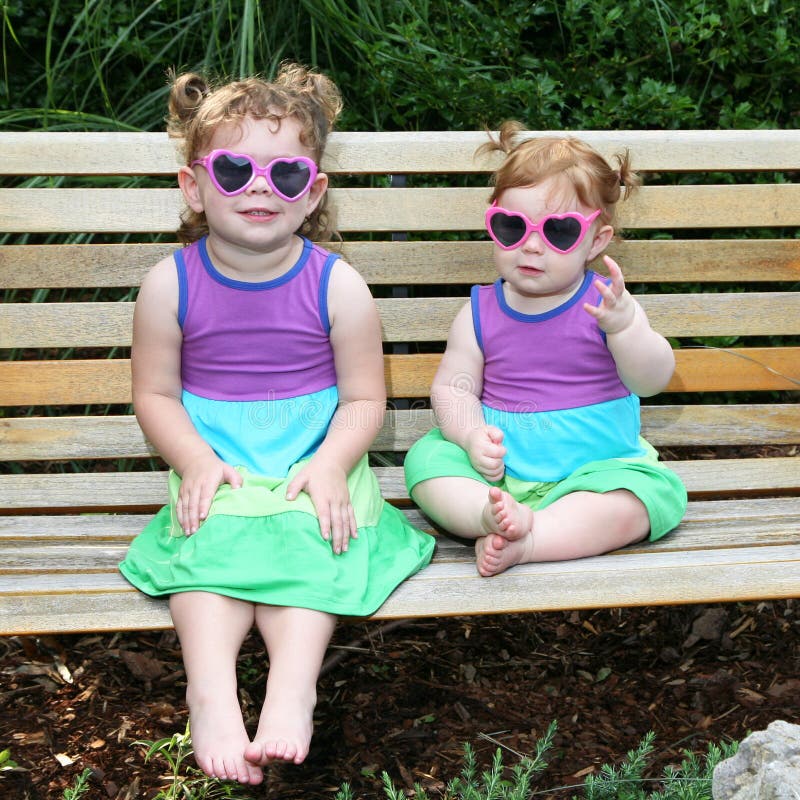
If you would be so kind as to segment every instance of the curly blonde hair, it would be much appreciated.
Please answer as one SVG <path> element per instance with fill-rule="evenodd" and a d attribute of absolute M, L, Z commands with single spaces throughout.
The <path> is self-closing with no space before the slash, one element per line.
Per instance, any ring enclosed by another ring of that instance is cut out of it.
<path fill-rule="evenodd" d="M 222 124 L 239 122 L 247 117 L 274 122 L 279 126 L 283 118 L 294 118 L 301 124 L 301 143 L 313 151 L 315 161 L 319 164 L 329 135 L 342 108 L 341 94 L 335 84 L 326 76 L 295 63 L 284 62 L 272 83 L 257 76 L 214 86 L 202 76 L 195 73 L 171 74 L 167 131 L 170 137 L 181 139 L 182 156 L 189 165 L 208 145 L 216 129 Z M 187 209 L 182 215 L 178 236 L 183 243 L 192 243 L 208 233 L 208 225 L 204 214 Z M 300 228 L 299 233 L 317 239 L 329 236 L 325 211 L 327 197 L 323 197 L 321 202 Z"/>
<path fill-rule="evenodd" d="M 616 169 L 609 164 L 605 158 L 583 141 L 570 137 L 542 137 L 526 138 L 520 134 L 526 129 L 517 121 L 506 121 L 501 127 L 496 138 L 489 134 L 489 140 L 478 149 L 477 154 L 485 154 L 500 150 L 507 157 L 493 175 L 493 190 L 488 202 L 493 203 L 506 189 L 536 185 L 552 177 L 564 179 L 574 190 L 579 201 L 584 205 L 594 209 L 601 209 L 600 221 L 604 224 L 613 224 L 615 206 L 620 199 L 626 199 L 641 182 L 639 176 L 632 170 L 628 150 L 615 155 Z"/>

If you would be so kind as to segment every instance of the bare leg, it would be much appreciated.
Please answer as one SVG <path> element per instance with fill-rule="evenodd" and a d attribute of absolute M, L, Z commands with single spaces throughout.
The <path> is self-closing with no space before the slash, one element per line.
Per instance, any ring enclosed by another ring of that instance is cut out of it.
<path fill-rule="evenodd" d="M 301 608 L 258 605 L 255 612 L 257 625 L 267 646 L 270 662 L 265 699 L 256 735 L 245 751 L 245 756 L 253 765 L 264 765 L 274 759 L 300 764 L 307 756 L 313 731 L 313 714 L 317 699 L 316 686 L 323 658 L 336 624 L 336 618 L 327 613 Z"/>
<path fill-rule="evenodd" d="M 195 758 L 202 770 L 211 777 L 235 780 L 245 784 L 259 784 L 263 779 L 262 769 L 245 761 L 244 751 L 249 742 L 243 721 L 237 693 L 236 660 L 243 641 L 254 623 L 254 604 L 207 592 L 187 592 L 171 595 L 170 610 L 181 645 L 187 676 L 187 701 L 190 712 L 191 732 Z"/>
<path fill-rule="evenodd" d="M 601 554 L 643 539 L 649 531 L 649 518 L 644 504 L 629 491 L 622 490 L 600 493 L 581 491 L 564 496 L 549 506 L 535 513 L 517 502 L 509 495 L 493 489 L 490 493 L 490 504 L 495 506 L 496 516 L 502 520 L 496 531 L 476 540 L 477 567 L 480 574 L 488 577 L 499 573 L 518 563 L 565 560 Z M 506 528 L 515 532 L 513 540 L 505 535 Z M 527 532 L 520 536 L 515 535 L 527 527 Z"/>
<path fill-rule="evenodd" d="M 431 519 L 450 533 L 467 538 L 478 538 L 498 529 L 487 509 L 487 484 L 470 478 L 454 477 L 439 477 L 420 482 L 411 490 L 412 498 Z"/>

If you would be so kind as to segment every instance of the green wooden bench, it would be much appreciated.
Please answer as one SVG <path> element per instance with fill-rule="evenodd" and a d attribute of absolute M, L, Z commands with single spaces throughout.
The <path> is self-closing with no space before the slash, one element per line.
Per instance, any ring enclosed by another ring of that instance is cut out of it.
<path fill-rule="evenodd" d="M 680 343 L 677 371 L 666 393 L 642 406 L 643 431 L 685 481 L 691 500 L 681 527 L 660 541 L 578 561 L 520 566 L 489 580 L 476 575 L 471 549 L 440 536 L 433 564 L 398 588 L 375 617 L 469 614 L 800 597 L 800 407 L 796 404 L 800 372 L 800 185 L 789 181 L 800 165 L 800 131 L 632 131 L 578 133 L 607 155 L 627 146 L 646 186 L 620 209 L 620 226 L 640 237 L 611 247 L 656 329 Z M 166 604 L 135 592 L 115 570 L 129 542 L 166 498 L 166 472 L 151 467 L 153 453 L 130 412 L 129 351 L 134 290 L 149 267 L 169 251 L 180 205 L 174 147 L 162 133 L 20 133 L 0 132 L 0 232 L 9 234 L 0 247 L 0 282 L 6 297 L 0 316 L 0 634 L 170 627 Z M 431 527 L 407 499 L 399 457 L 433 422 L 425 401 L 451 320 L 468 295 L 469 284 L 494 280 L 490 242 L 481 232 L 491 160 L 475 161 L 473 153 L 486 136 L 478 132 L 340 133 L 333 135 L 323 167 L 332 177 L 331 201 L 345 257 L 362 272 L 378 298 L 386 345 L 386 382 L 392 406 L 374 449 L 383 492 L 420 526 Z M 141 177 L 143 188 L 117 188 L 131 176 Z M 165 234 L 167 243 L 152 243 L 153 233 Z M 145 188 L 154 175 L 164 188 Z M 402 189 L 388 176 L 407 176 Z M 747 228 L 754 238 L 731 238 Z M 439 232 L 467 234 L 446 240 Z"/>

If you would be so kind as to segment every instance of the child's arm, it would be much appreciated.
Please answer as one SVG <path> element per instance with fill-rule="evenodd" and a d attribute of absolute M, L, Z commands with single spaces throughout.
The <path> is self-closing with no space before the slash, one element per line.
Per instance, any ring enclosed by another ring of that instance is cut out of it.
<path fill-rule="evenodd" d="M 498 428 L 486 424 L 481 405 L 480 396 L 483 385 L 484 357 L 477 342 L 473 326 L 471 304 L 467 303 L 456 316 L 449 333 L 446 350 L 434 379 L 431 392 L 431 401 L 438 425 L 444 437 L 466 451 L 474 468 L 489 481 L 498 481 L 503 477 L 506 448 L 502 445 L 503 433 Z"/>
<path fill-rule="evenodd" d="M 287 499 L 293 499 L 301 491 L 308 492 L 317 512 L 323 537 L 332 540 L 333 550 L 337 553 L 347 550 L 348 539 L 356 536 L 356 525 L 347 485 L 347 475 L 368 450 L 382 426 L 385 412 L 386 397 L 380 323 L 376 306 L 367 285 L 357 271 L 344 261 L 337 261 L 331 273 L 328 294 L 328 310 L 330 322 L 330 336 L 336 368 L 339 405 L 322 444 L 306 466 L 296 475 L 287 488 Z"/>
<path fill-rule="evenodd" d="M 226 482 L 235 487 L 241 486 L 241 477 L 231 466 L 221 461 L 208 444 L 200 437 L 181 403 L 180 357 L 182 336 L 177 319 L 178 285 L 174 262 L 171 257 L 158 263 L 144 279 L 135 307 L 133 332 L 132 371 L 134 408 L 141 428 L 167 462 L 182 478 L 177 507 L 178 520 L 187 535 L 195 533 L 207 514 L 213 497 L 219 485 Z"/>
<path fill-rule="evenodd" d="M 598 307 L 584 304 L 586 311 L 596 318 L 600 327 L 606 334 L 608 347 L 615 361 L 620 378 L 630 391 L 640 396 L 651 396 L 665 389 L 674 371 L 675 363 L 674 353 L 668 341 L 651 328 L 645 312 L 625 288 L 623 276 L 618 264 L 607 256 L 603 256 L 611 277 L 610 287 L 600 280 L 595 283 L 604 298 Z"/>

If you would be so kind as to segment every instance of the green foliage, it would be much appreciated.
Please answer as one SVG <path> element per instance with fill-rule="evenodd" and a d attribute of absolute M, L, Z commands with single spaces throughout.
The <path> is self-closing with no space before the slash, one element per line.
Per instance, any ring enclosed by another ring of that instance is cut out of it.
<path fill-rule="evenodd" d="M 720 761 L 731 757 L 737 751 L 738 744 L 709 745 L 705 757 L 700 758 L 686 750 L 680 766 L 668 766 L 660 778 L 646 778 L 645 772 L 654 749 L 654 735 L 652 731 L 630 752 L 619 766 L 603 765 L 598 775 L 588 776 L 583 785 L 582 800 L 710 800 L 713 769 Z M 459 775 L 449 780 L 444 789 L 435 793 L 438 800 L 527 800 L 539 794 L 549 794 L 554 788 L 534 784 L 534 779 L 547 769 L 546 756 L 552 746 L 558 723 L 553 721 L 536 743 L 534 755 L 524 757 L 512 767 L 504 766 L 501 749 L 496 750 L 489 768 L 480 772 L 476 755 L 469 742 L 464 744 L 463 763 Z M 234 783 L 209 778 L 200 770 L 188 762 L 193 752 L 188 724 L 185 731 L 160 740 L 133 743 L 146 748 L 145 761 L 157 757 L 166 762 L 168 769 L 167 785 L 150 800 L 251 800 L 246 788 Z M 381 786 L 385 800 L 409 800 L 406 792 L 396 786 L 386 771 L 381 773 Z M 79 800 L 88 789 L 86 785 L 90 772 L 86 770 L 78 777 L 75 787 L 66 791 L 63 800 Z M 349 783 L 343 783 L 333 800 L 355 800 Z M 412 796 L 417 800 L 435 800 L 422 785 L 415 784 Z"/>
<path fill-rule="evenodd" d="M 251 800 L 251 797 L 241 785 L 209 777 L 189 761 L 193 753 L 188 722 L 184 733 L 177 733 L 170 737 L 154 741 L 138 741 L 133 744 L 146 747 L 145 758 L 146 763 L 154 756 L 166 761 L 169 773 L 166 787 L 158 791 L 150 800 Z"/>
<path fill-rule="evenodd" d="M 167 93 L 167 68 L 192 69 L 223 77 L 235 77 L 260 71 L 270 73 L 287 54 L 284 48 L 298 36 L 301 20 L 290 2 L 275 3 L 275 11 L 265 18 L 264 4 L 251 0 L 151 0 L 147 3 L 118 0 L 55 0 L 47 5 L 10 0 L 4 4 L 4 30 L 10 34 L 3 38 L 4 80 L 0 86 L 0 123 L 3 127 L 94 130 L 117 129 L 160 129 L 163 125 Z"/>
<path fill-rule="evenodd" d="M 11 753 L 10 749 L 5 749 L 0 752 L 0 774 L 4 771 L 10 771 L 18 768 L 18 764 L 11 757 Z"/>
<path fill-rule="evenodd" d="M 2 5 L 2 73 L 0 77 L 0 125 L 7 128 L 96 129 L 158 129 L 164 123 L 167 68 L 194 69 L 225 77 L 261 72 L 270 76 L 285 57 L 313 64 L 329 72 L 344 90 L 346 105 L 343 127 L 354 129 L 473 129 L 513 117 L 539 129 L 797 127 L 797 49 L 800 38 L 800 7 L 795 0 L 618 0 L 495 0 L 436 3 L 425 0 L 274 0 L 268 4 L 250 0 L 54 0 L 46 5 L 7 0 Z"/>
<path fill-rule="evenodd" d="M 442 800 L 525 800 L 530 797 L 533 776 L 543 771 L 547 765 L 544 756 L 551 747 L 556 730 L 556 723 L 552 721 L 544 736 L 537 741 L 535 756 L 523 758 L 520 763 L 512 767 L 508 777 L 503 762 L 502 753 L 499 747 L 495 752 L 490 769 L 478 775 L 477 760 L 473 749 L 467 742 L 464 746 L 464 763 L 460 775 L 449 782 L 442 796 Z M 383 791 L 387 800 L 407 800 L 406 792 L 396 788 L 389 774 L 383 771 L 382 776 Z M 421 785 L 415 783 L 413 796 L 418 800 L 430 800 L 428 793 Z M 349 787 L 346 783 L 337 795 L 335 800 L 352 800 Z"/>
<path fill-rule="evenodd" d="M 685 751 L 685 757 L 679 767 L 667 766 L 661 779 L 650 779 L 643 776 L 653 751 L 654 735 L 651 731 L 644 738 L 637 748 L 628 752 L 623 762 L 617 767 L 604 764 L 598 776 L 588 776 L 584 782 L 583 797 L 587 800 L 712 800 L 712 780 L 714 767 L 722 760 L 734 754 L 737 748 L 736 744 L 718 746 L 713 744 L 709 745 L 706 756 L 700 760 L 695 754 Z M 650 792 L 657 785 L 661 788 L 657 791 Z"/>
<path fill-rule="evenodd" d="M 330 42 L 325 56 L 334 74 L 347 75 L 348 101 L 362 113 L 358 127 L 418 129 L 470 129 L 511 117 L 521 119 L 534 129 L 593 129 L 657 127 L 751 127 L 763 124 L 793 126 L 797 71 L 790 52 L 797 39 L 798 8 L 794 2 L 745 3 L 734 0 L 687 0 L 670 4 L 663 0 L 568 0 L 468 2 L 437 4 L 413 0 L 382 4 L 365 0 L 301 0 L 319 35 Z M 759 109 L 752 106 L 753 89 L 758 85 Z"/>
<path fill-rule="evenodd" d="M 619 766 L 604 765 L 598 775 L 586 777 L 583 788 L 582 800 L 711 800 L 712 771 L 718 762 L 733 755 L 738 747 L 735 743 L 719 746 L 711 744 L 704 759 L 685 751 L 685 758 L 678 767 L 667 767 L 660 779 L 645 778 L 644 774 L 653 751 L 654 736 L 652 732 L 646 735 L 637 748 L 630 751 Z M 460 775 L 449 782 L 443 792 L 435 795 L 443 800 L 527 800 L 539 795 L 547 795 L 574 787 L 533 786 L 532 778 L 546 768 L 545 754 L 550 748 L 557 727 L 553 721 L 542 738 L 537 741 L 535 755 L 523 759 L 509 770 L 504 767 L 501 751 L 496 750 L 491 767 L 479 776 L 475 753 L 468 743 L 464 745 L 464 759 Z M 407 800 L 407 794 L 396 786 L 385 771 L 382 775 L 382 788 L 386 800 Z M 355 800 L 349 784 L 343 784 L 334 800 Z M 418 800 L 434 800 L 422 786 L 415 784 L 413 796 Z M 649 788 L 658 789 L 652 793 Z"/>
<path fill-rule="evenodd" d="M 80 800 L 90 791 L 89 780 L 92 771 L 87 767 L 83 772 L 76 776 L 72 785 L 65 789 L 63 795 L 63 800 Z"/>

